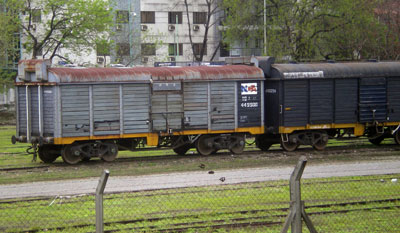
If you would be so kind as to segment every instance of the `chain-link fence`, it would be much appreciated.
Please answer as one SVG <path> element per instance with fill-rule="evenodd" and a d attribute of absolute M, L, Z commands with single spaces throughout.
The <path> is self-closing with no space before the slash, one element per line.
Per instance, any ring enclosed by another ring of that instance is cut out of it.
<path fill-rule="evenodd" d="M 290 211 L 290 189 L 288 180 L 234 184 L 225 184 L 221 177 L 221 185 L 115 193 L 105 193 L 103 201 L 104 213 L 104 232 L 280 232 Z M 400 185 L 398 181 L 400 174 L 327 178 L 303 179 L 301 183 L 301 195 L 307 214 L 318 232 L 400 232 Z M 0 200 L 0 232 L 96 232 L 96 226 L 95 195 L 79 195 L 77 196 L 60 196 L 49 198 L 36 198 L 20 200 Z M 308 232 L 304 223 L 303 232 Z"/>

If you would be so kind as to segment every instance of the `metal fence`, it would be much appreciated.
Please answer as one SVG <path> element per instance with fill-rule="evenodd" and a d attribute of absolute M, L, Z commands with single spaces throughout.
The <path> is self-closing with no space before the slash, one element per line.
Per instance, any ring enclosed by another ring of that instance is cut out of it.
<path fill-rule="evenodd" d="M 49 198 L 35 198 L 19 200 L 0 200 L 0 232 L 96 232 L 96 208 L 100 211 L 99 202 L 103 199 L 104 232 L 279 232 L 283 230 L 285 221 L 292 211 L 296 211 L 295 193 L 296 179 L 291 180 L 292 188 L 289 188 L 289 180 L 233 184 L 224 184 L 224 177 L 220 177 L 221 185 L 115 193 L 105 193 L 96 206 L 95 195 L 61 196 Z M 305 179 L 301 180 L 301 199 L 304 204 L 304 209 L 317 232 L 400 232 L 400 185 L 397 181 L 399 174 L 327 178 Z M 303 223 L 302 230 L 308 232 L 307 226 Z M 291 232 L 302 232 L 297 229 Z M 101 188 L 96 191 L 101 194 Z"/>

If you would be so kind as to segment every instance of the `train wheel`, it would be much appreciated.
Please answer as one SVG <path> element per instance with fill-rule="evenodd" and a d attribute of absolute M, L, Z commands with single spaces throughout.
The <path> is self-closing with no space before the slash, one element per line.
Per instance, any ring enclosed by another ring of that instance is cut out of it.
<path fill-rule="evenodd" d="M 44 146 L 39 146 L 38 153 L 39 158 L 45 163 L 51 163 L 55 161 L 61 153 L 57 146 L 51 145 L 42 145 Z"/>
<path fill-rule="evenodd" d="M 315 143 L 315 140 L 313 145 L 312 145 L 315 150 L 321 151 L 325 149 L 327 145 L 328 141 L 328 135 L 326 133 L 322 133 L 320 134 L 316 134 L 318 135 Z"/>
<path fill-rule="evenodd" d="M 313 148 L 316 150 L 321 151 L 325 149 L 327 145 L 328 141 L 329 140 L 324 140 L 320 139 L 322 140 L 318 140 L 318 142 L 313 145 Z"/>
<path fill-rule="evenodd" d="M 377 145 L 377 146 L 381 144 L 381 143 L 385 138 L 385 136 L 383 135 L 375 138 L 369 139 L 368 138 L 369 142 L 370 142 L 375 145 Z"/>
<path fill-rule="evenodd" d="M 394 141 L 395 139 L 396 144 L 400 144 L 400 131 L 399 133 L 400 130 L 397 130 L 394 136 Z"/>
<path fill-rule="evenodd" d="M 201 135 L 196 142 L 196 148 L 199 154 L 204 155 L 210 155 L 215 149 L 210 145 L 208 143 L 210 136 L 206 135 Z"/>
<path fill-rule="evenodd" d="M 66 145 L 62 151 L 62 158 L 65 163 L 73 165 L 79 163 L 82 159 L 81 155 L 80 154 L 79 149 L 78 151 L 75 147 L 75 150 L 73 145 Z"/>
<path fill-rule="evenodd" d="M 282 137 L 281 140 L 281 147 L 286 151 L 290 152 L 295 151 L 298 147 L 299 146 L 298 143 L 291 142 L 282 140 Z"/>
<path fill-rule="evenodd" d="M 104 149 L 106 149 L 106 151 L 101 157 L 102 160 L 108 162 L 114 161 L 118 154 L 118 146 L 114 143 L 104 143 L 104 146 L 108 147 Z"/>
<path fill-rule="evenodd" d="M 237 139 L 236 143 L 230 150 L 230 152 L 234 154 L 238 154 L 242 153 L 245 147 L 245 140 L 244 136 L 239 136 Z"/>
<path fill-rule="evenodd" d="M 173 151 L 177 154 L 182 156 L 186 154 L 186 152 L 192 147 L 189 145 L 184 145 L 173 149 Z"/>

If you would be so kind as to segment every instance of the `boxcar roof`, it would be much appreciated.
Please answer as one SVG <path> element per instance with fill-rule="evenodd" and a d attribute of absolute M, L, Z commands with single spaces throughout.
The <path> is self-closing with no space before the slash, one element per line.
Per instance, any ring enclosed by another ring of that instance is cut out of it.
<path fill-rule="evenodd" d="M 273 64 L 272 67 L 271 78 L 288 79 L 327 78 L 340 78 L 363 77 L 390 77 L 395 76 L 400 77 L 400 62 L 364 62 L 352 63 L 324 63 L 302 64 Z"/>
<path fill-rule="evenodd" d="M 145 67 L 123 68 L 48 68 L 50 82 L 70 83 L 105 82 L 144 82 L 152 80 L 155 81 L 177 81 L 222 80 L 231 80 L 262 79 L 264 78 L 264 74 L 262 70 L 254 66 L 236 65 L 231 65 L 227 66 L 207 66 L 185 67 Z"/>

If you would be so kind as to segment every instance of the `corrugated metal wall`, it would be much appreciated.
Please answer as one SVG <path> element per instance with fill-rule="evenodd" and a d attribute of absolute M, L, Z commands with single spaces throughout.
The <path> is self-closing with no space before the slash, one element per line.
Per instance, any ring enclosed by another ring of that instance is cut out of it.
<path fill-rule="evenodd" d="M 152 126 L 152 130 L 155 131 L 165 131 L 167 128 L 167 117 L 168 117 L 166 113 L 167 111 L 167 94 L 158 93 L 154 93 L 151 97 L 152 107 L 151 112 Z"/>
<path fill-rule="evenodd" d="M 308 80 L 291 80 L 289 81 L 284 81 L 284 87 L 283 120 L 283 126 L 305 126 L 308 122 Z M 269 114 L 268 112 L 265 114 Z"/>
<path fill-rule="evenodd" d="M 30 105 L 30 109 L 31 115 L 30 113 L 31 121 L 31 135 L 35 135 L 39 136 L 39 113 L 38 86 L 31 86 L 33 87 L 29 87 L 30 91 L 30 101 L 31 101 Z"/>
<path fill-rule="evenodd" d="M 21 135 L 26 135 L 27 131 L 26 111 L 26 87 L 24 86 L 19 86 L 17 92 L 18 90 L 18 107 L 17 105 L 18 111 L 18 115 L 19 133 Z"/>
<path fill-rule="evenodd" d="M 211 130 L 234 129 L 235 127 L 235 96 L 236 82 L 211 82 Z"/>
<path fill-rule="evenodd" d="M 160 92 L 154 92 L 151 98 L 152 100 L 152 113 L 153 131 L 161 131 L 165 132 L 169 129 L 178 130 L 182 129 L 183 107 L 182 94 L 178 93 L 175 91 L 167 92 L 164 91 Z"/>
<path fill-rule="evenodd" d="M 398 77 L 394 78 L 388 79 L 387 88 L 387 94 L 389 105 L 389 120 L 392 121 L 400 121 L 400 77 Z"/>
<path fill-rule="evenodd" d="M 149 113 L 150 107 L 150 86 L 147 84 L 124 84 L 123 87 L 123 125 L 125 134 L 136 133 L 145 133 L 149 132 L 149 126 L 150 118 Z"/>
<path fill-rule="evenodd" d="M 43 104 L 43 135 L 46 136 L 53 136 L 54 134 L 55 111 L 55 87 L 51 86 L 44 86 L 42 90 Z"/>
<path fill-rule="evenodd" d="M 334 97 L 333 93 L 334 89 L 334 80 L 310 80 L 310 120 L 310 124 L 317 124 L 332 123 L 334 115 L 333 112 L 333 103 Z"/>
<path fill-rule="evenodd" d="M 336 79 L 335 82 L 335 123 L 352 123 L 357 122 L 358 100 L 358 79 Z"/>
<path fill-rule="evenodd" d="M 182 129 L 183 111 L 183 105 L 182 94 L 178 93 L 168 93 L 167 98 L 167 110 L 168 116 L 167 114 L 168 120 L 168 128 L 176 130 L 180 130 Z"/>
<path fill-rule="evenodd" d="M 386 85 L 386 78 L 364 78 L 360 79 L 359 94 L 359 120 L 361 123 L 377 121 L 382 122 L 386 121 L 387 106 Z"/>
<path fill-rule="evenodd" d="M 94 131 L 94 135 L 99 135 L 120 134 L 120 94 L 119 85 L 93 85 L 93 99 L 92 97 L 93 105 L 93 113 Z"/>
<path fill-rule="evenodd" d="M 197 83 L 184 83 L 184 119 L 185 129 L 208 129 L 208 83 L 204 82 L 199 82 Z"/>
<path fill-rule="evenodd" d="M 61 92 L 61 101 L 62 135 L 63 137 L 86 136 L 90 136 L 90 115 L 89 108 L 90 110 L 89 97 L 89 85 L 72 85 L 70 86 L 61 86 L 60 90 Z"/>
<path fill-rule="evenodd" d="M 49 137 L 54 136 L 54 123 L 55 119 L 54 96 L 54 86 L 28 86 L 29 96 L 29 113 L 31 130 L 31 136 L 40 136 L 40 118 L 42 118 L 43 136 Z M 18 114 L 19 134 L 27 136 L 27 117 L 26 94 L 26 86 L 18 86 Z M 41 105 L 40 107 L 39 100 L 41 98 Z M 39 115 L 39 111 L 41 112 Z"/>

